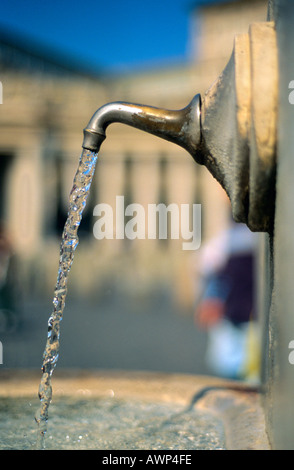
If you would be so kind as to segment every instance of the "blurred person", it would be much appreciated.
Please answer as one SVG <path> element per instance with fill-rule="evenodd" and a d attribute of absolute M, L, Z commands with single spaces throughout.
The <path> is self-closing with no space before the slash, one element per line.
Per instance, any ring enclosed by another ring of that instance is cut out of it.
<path fill-rule="evenodd" d="M 231 221 L 228 229 L 209 242 L 203 247 L 200 257 L 200 273 L 201 290 L 195 312 L 195 322 L 199 327 L 207 330 L 208 336 L 208 345 L 206 353 L 206 362 L 211 371 L 220 376 L 233 379 L 240 379 L 253 381 L 258 380 L 259 364 L 258 337 L 256 328 L 255 294 L 255 256 L 257 241 L 257 235 L 253 233 L 244 225 Z"/>

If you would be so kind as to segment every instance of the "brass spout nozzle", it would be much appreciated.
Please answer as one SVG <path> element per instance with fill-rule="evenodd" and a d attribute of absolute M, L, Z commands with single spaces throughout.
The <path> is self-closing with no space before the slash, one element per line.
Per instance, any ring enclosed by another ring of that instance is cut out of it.
<path fill-rule="evenodd" d="M 188 106 L 180 110 L 167 110 L 144 105 L 124 102 L 115 102 L 106 104 L 97 110 L 84 130 L 84 135 L 83 148 L 93 151 L 98 152 L 102 143 L 106 137 L 106 129 L 110 123 L 123 123 L 167 140 L 172 142 L 184 148 L 198 161 L 196 157 L 201 139 L 200 118 L 200 109 L 201 103 L 200 96 L 198 93 L 193 99 Z"/>

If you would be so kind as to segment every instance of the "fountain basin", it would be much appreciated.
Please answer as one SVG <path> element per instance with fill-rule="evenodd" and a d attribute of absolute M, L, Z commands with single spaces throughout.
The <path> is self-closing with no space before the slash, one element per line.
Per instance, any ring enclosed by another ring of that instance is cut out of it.
<path fill-rule="evenodd" d="M 59 370 L 55 372 L 52 380 L 53 390 L 53 399 L 49 411 L 48 429 L 45 441 L 45 448 L 63 450 L 79 449 L 126 450 L 210 450 L 252 449 L 263 450 L 270 448 L 265 432 L 263 413 L 258 393 L 241 390 L 232 390 L 228 388 L 237 383 L 216 378 L 188 375 L 140 372 L 72 371 Z M 34 415 L 39 405 L 37 393 L 40 379 L 40 373 L 29 371 L 2 370 L 0 374 L 0 450 L 12 449 L 19 450 L 34 449 L 37 438 L 37 427 L 34 421 Z"/>

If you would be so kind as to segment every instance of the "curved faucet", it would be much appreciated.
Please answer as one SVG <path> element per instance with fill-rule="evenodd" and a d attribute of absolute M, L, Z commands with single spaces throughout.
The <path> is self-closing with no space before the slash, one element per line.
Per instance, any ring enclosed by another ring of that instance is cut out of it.
<path fill-rule="evenodd" d="M 106 128 L 112 123 L 118 122 L 123 123 L 152 134 L 177 144 L 187 150 L 198 163 L 202 163 L 200 155 L 198 151 L 201 139 L 200 119 L 201 113 L 201 100 L 198 93 L 192 100 L 188 106 L 179 110 L 168 110 L 144 105 L 125 102 L 114 102 L 106 104 L 97 110 L 92 117 L 84 130 L 84 135 L 83 148 L 91 151 L 98 152 L 102 143 L 106 137 Z"/>
<path fill-rule="evenodd" d="M 269 22 L 250 25 L 248 34 L 236 35 L 232 56 L 223 71 L 201 98 L 196 94 L 188 106 L 179 110 L 166 110 L 144 105 L 124 102 L 108 103 L 97 110 L 84 130 L 83 148 L 97 153 L 106 136 L 106 128 L 113 122 L 126 124 L 157 136 L 181 146 L 189 152 L 197 163 L 204 165 L 225 190 L 231 202 L 234 221 L 245 223 L 253 231 L 271 231 L 273 227 L 275 208 L 275 184 L 277 131 L 276 127 L 277 113 L 278 86 L 276 33 L 274 24 Z"/>

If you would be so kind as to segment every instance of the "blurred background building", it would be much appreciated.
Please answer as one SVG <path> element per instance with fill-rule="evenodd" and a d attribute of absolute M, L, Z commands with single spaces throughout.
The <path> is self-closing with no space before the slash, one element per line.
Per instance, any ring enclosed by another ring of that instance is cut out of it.
<path fill-rule="evenodd" d="M 68 198 L 81 150 L 83 129 L 96 109 L 107 102 L 116 100 L 137 102 L 176 110 L 187 105 L 196 93 L 204 93 L 218 76 L 228 61 L 233 47 L 234 35 L 247 32 L 249 23 L 266 20 L 267 0 L 239 0 L 207 3 L 191 9 L 190 36 L 191 62 L 169 67 L 156 67 L 120 75 L 94 74 L 56 54 L 41 50 L 34 44 L 30 44 L 21 38 L 0 31 L 0 60 L 3 101 L 0 110 L 0 219 L 8 233 L 17 265 L 15 273 L 24 303 L 40 297 L 51 300 L 57 274 L 60 239 L 67 212 Z M 99 240 L 93 237 L 93 207 L 99 203 L 108 203 L 115 209 L 116 195 L 124 195 L 126 204 L 133 202 L 146 206 L 151 203 L 202 204 L 202 243 L 226 227 L 230 210 L 224 192 L 205 169 L 196 164 L 185 151 L 170 143 L 125 126 L 113 124 L 107 131 L 107 138 L 101 149 L 90 196 L 79 232 L 80 242 L 70 276 L 70 295 L 91 298 L 103 297 L 108 290 L 113 289 L 141 299 L 161 290 L 169 292 L 178 312 L 192 315 L 195 297 L 195 269 L 198 254 L 182 250 L 182 240 Z"/>

